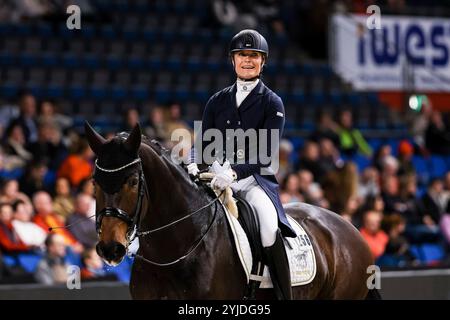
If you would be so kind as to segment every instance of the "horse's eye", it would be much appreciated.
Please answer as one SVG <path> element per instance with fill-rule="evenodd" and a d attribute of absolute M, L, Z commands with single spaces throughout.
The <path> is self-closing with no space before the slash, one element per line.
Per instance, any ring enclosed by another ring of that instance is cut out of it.
<path fill-rule="evenodd" d="M 136 178 L 132 178 L 129 182 L 130 186 L 134 187 L 135 186 L 138 184 L 138 179 Z"/>

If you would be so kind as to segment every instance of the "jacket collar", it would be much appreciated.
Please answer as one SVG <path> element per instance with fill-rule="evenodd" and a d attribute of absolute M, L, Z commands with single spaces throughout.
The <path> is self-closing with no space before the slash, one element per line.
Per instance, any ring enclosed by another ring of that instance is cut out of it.
<path fill-rule="evenodd" d="M 247 109 L 252 106 L 263 93 L 265 86 L 262 81 L 261 78 L 260 80 L 256 86 L 248 95 L 242 102 L 239 108 L 241 112 Z M 230 97 L 232 106 L 237 109 L 236 100 L 236 94 L 237 88 L 236 81 L 231 87 L 230 93 L 231 91 L 231 93 Z"/>

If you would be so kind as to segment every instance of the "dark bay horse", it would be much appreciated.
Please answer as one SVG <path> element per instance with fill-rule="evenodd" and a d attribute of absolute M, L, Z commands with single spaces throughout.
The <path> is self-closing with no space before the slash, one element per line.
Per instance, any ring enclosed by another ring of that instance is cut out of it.
<path fill-rule="evenodd" d="M 223 208 L 205 185 L 193 183 L 182 166 L 173 162 L 167 152 L 155 143 L 142 136 L 138 125 L 128 134 L 120 134 L 107 141 L 86 123 L 85 128 L 88 141 L 97 158 L 94 179 L 96 190 L 97 224 L 99 236 L 97 252 L 108 264 L 115 265 L 121 262 L 125 255 L 133 234 L 139 236 L 139 248 L 133 265 L 130 286 L 131 297 L 137 299 L 243 299 L 246 286 L 246 277 L 235 248 Z M 287 213 L 297 220 L 309 235 L 316 255 L 317 271 L 314 280 L 308 285 L 293 287 L 293 299 L 364 299 L 367 295 L 368 266 L 373 264 L 373 259 L 366 243 L 355 228 L 336 214 L 324 209 L 301 203 L 285 206 Z M 257 293 L 257 298 L 274 299 L 272 289 L 260 289 Z"/>

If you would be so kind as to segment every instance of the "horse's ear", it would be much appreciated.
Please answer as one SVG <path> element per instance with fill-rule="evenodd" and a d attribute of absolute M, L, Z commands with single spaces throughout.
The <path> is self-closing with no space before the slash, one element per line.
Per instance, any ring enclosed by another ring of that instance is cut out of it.
<path fill-rule="evenodd" d="M 89 145 L 95 154 L 98 155 L 100 151 L 102 146 L 106 143 L 106 139 L 105 139 L 92 128 L 90 124 L 86 121 L 85 122 L 85 132 L 87 140 L 89 144 Z"/>
<path fill-rule="evenodd" d="M 141 143 L 141 129 L 139 124 L 137 123 L 131 132 L 124 145 L 126 149 L 130 152 L 134 154 L 137 153 Z"/>

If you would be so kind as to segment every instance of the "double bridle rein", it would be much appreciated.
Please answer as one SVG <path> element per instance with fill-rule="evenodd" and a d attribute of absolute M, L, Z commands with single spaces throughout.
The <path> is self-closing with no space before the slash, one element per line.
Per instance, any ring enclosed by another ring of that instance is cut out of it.
<path fill-rule="evenodd" d="M 148 191 L 143 172 L 142 163 L 140 157 L 116 169 L 106 169 L 99 166 L 96 159 L 95 164 L 95 168 L 106 173 L 115 173 L 139 163 L 139 174 L 138 197 L 133 216 L 131 216 L 122 209 L 113 207 L 104 207 L 96 216 L 96 226 L 97 234 L 101 235 L 101 225 L 103 217 L 113 217 L 119 219 L 127 224 L 127 231 L 126 235 L 127 241 L 127 248 L 136 237 L 143 237 L 165 229 L 178 223 L 209 207 L 217 202 L 221 194 L 217 196 L 207 204 L 181 218 L 160 227 L 146 231 L 140 231 L 139 228 L 141 214 L 144 195 L 149 199 Z M 148 259 L 142 256 L 143 255 L 133 254 L 132 256 L 139 258 L 148 263 L 161 267 L 173 265 L 185 259 L 197 248 L 208 233 L 216 219 L 217 213 L 217 205 L 216 203 L 213 218 L 204 233 L 191 245 L 186 254 L 170 262 L 164 263 L 159 263 Z"/>

